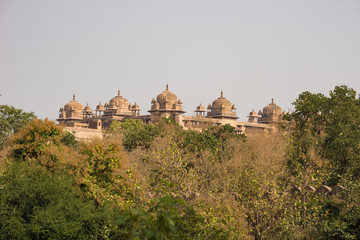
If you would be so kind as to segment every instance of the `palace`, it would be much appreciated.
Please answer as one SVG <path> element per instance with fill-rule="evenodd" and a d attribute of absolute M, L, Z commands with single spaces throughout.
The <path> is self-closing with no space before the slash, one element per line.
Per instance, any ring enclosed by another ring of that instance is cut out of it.
<path fill-rule="evenodd" d="M 285 112 L 279 106 L 274 103 L 274 100 L 257 113 L 253 110 L 249 113 L 248 121 L 237 121 L 236 106 L 225 98 L 222 91 L 219 97 L 206 107 L 200 104 L 194 111 L 194 116 L 186 116 L 182 106 L 184 102 L 168 89 L 168 85 L 166 85 L 166 90 L 159 94 L 151 102 L 151 107 L 148 115 L 140 115 L 140 107 L 136 104 L 129 103 L 127 99 L 120 95 L 119 89 L 117 95 L 103 105 L 100 103 L 96 107 L 94 112 L 87 104 L 84 108 L 81 103 L 77 102 L 74 94 L 72 100 L 65 104 L 63 108 L 60 108 L 58 122 L 68 128 L 78 129 L 99 130 L 103 128 L 108 128 L 112 121 L 123 121 L 126 119 L 139 119 L 146 123 L 155 123 L 162 118 L 173 117 L 177 123 L 185 129 L 200 130 L 209 126 L 229 124 L 234 127 L 236 132 L 243 133 L 246 131 L 258 129 L 268 131 L 274 128 L 272 123 L 279 122 Z"/>

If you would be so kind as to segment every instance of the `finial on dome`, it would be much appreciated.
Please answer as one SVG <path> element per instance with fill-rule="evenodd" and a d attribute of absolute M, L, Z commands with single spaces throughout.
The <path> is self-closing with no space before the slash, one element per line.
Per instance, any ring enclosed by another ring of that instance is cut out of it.
<path fill-rule="evenodd" d="M 120 89 L 118 89 L 118 96 L 120 96 Z"/>
<path fill-rule="evenodd" d="M 75 94 L 73 94 L 73 100 L 75 100 Z"/>
<path fill-rule="evenodd" d="M 166 89 L 168 92 L 168 84 L 166 84 Z"/>
<path fill-rule="evenodd" d="M 223 97 L 223 91 L 221 91 L 221 97 Z"/>
<path fill-rule="evenodd" d="M 272 97 L 272 102 L 270 103 L 274 104 L 274 99 Z"/>

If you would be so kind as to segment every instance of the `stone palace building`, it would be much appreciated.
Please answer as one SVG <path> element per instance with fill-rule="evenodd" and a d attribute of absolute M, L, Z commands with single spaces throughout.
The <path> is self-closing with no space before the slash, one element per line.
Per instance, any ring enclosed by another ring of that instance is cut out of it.
<path fill-rule="evenodd" d="M 100 102 L 93 111 L 87 104 L 85 107 L 75 99 L 75 95 L 73 95 L 73 99 L 60 108 L 58 122 L 71 130 L 80 129 L 95 133 L 98 130 L 109 127 L 112 121 L 123 121 L 126 119 L 139 119 L 146 123 L 155 123 L 164 117 L 173 117 L 177 123 L 185 129 L 200 130 L 209 126 L 230 124 L 239 133 L 244 133 L 250 130 L 263 130 L 268 131 L 274 128 L 272 123 L 279 122 L 285 112 L 279 106 L 274 103 L 274 100 L 257 113 L 253 109 L 249 114 L 248 121 L 237 121 L 236 106 L 225 98 L 222 91 L 219 97 L 206 107 L 200 104 L 194 111 L 196 113 L 192 116 L 184 116 L 183 101 L 168 89 L 168 85 L 166 85 L 166 89 L 151 101 L 151 107 L 148 115 L 140 115 L 140 107 L 136 104 L 129 103 L 127 99 L 120 95 L 120 90 L 118 90 L 118 94 L 103 105 Z"/>

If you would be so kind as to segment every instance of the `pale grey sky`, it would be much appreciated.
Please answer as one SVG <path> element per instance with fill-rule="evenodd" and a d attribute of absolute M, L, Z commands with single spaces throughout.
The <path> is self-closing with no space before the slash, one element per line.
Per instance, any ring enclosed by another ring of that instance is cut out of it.
<path fill-rule="evenodd" d="M 132 103 L 137 102 L 143 110 L 142 114 L 149 110 L 151 99 L 164 90 L 167 82 L 170 90 L 183 100 L 186 114 L 191 115 L 199 102 L 206 106 L 220 95 L 220 91 L 224 90 L 224 96 L 237 106 L 237 114 L 243 122 L 252 108 L 257 111 L 267 105 L 273 97 L 276 103 L 286 110 L 302 91 L 327 93 L 337 85 L 345 84 L 360 92 L 360 0 L 217 0 L 64 0 L 0 0 L 0 104 L 9 104 L 35 113 L 42 118 L 57 119 L 59 108 L 72 99 L 72 93 L 85 106 L 87 102 L 94 109 L 99 102 L 104 103 L 117 94 L 117 89 Z"/>

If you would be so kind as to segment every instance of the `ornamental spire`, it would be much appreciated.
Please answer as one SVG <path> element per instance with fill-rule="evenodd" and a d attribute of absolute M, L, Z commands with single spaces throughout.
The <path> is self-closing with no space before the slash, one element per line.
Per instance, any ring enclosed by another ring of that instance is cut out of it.
<path fill-rule="evenodd" d="M 168 84 L 166 84 L 166 91 L 168 91 Z"/>

